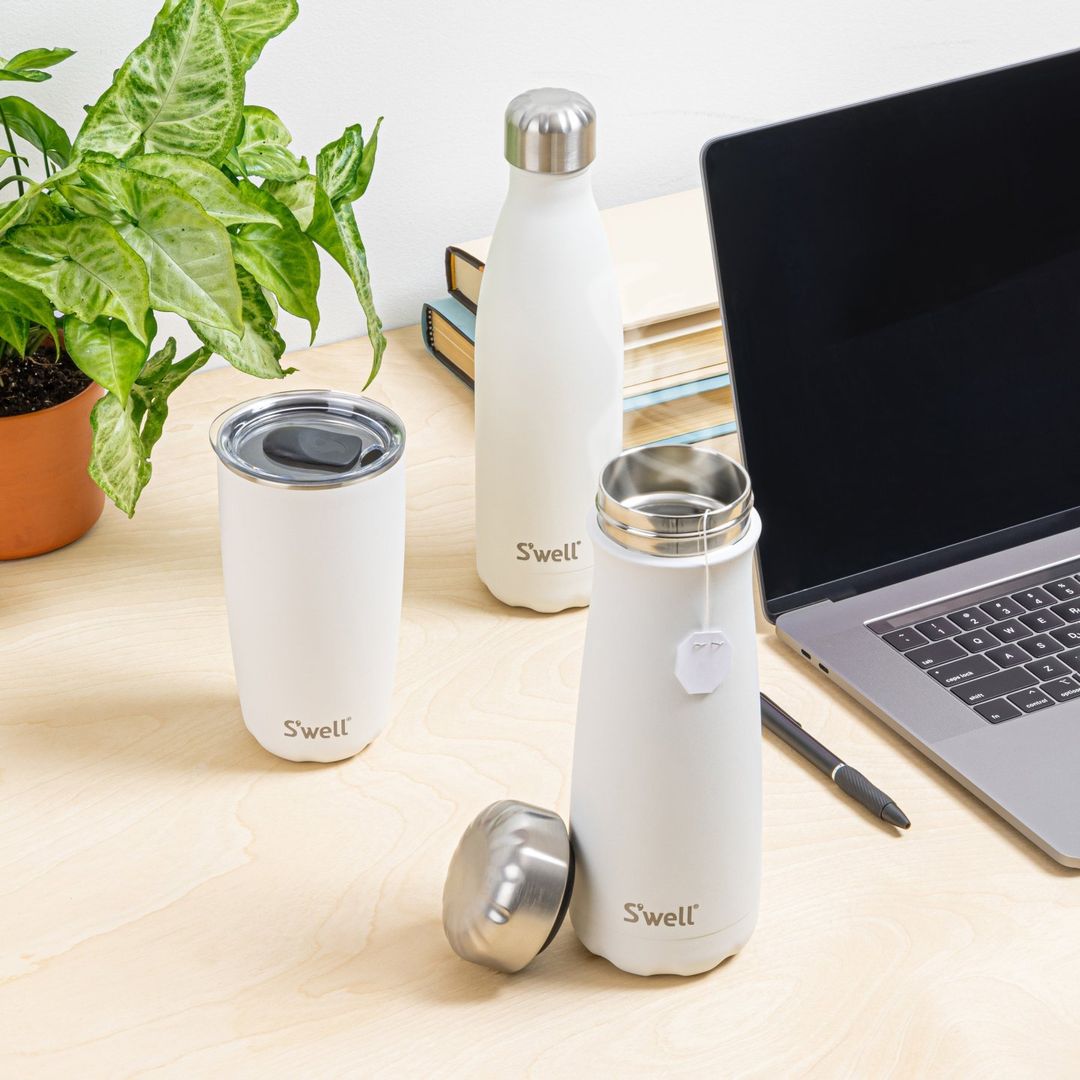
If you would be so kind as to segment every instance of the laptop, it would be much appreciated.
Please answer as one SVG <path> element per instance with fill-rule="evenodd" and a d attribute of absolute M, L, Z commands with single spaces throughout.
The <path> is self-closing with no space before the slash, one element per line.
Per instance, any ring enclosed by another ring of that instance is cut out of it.
<path fill-rule="evenodd" d="M 758 562 L 762 603 L 782 642 L 897 731 L 1062 865 L 1080 866 L 1080 50 L 715 140 L 702 150 L 702 165 L 743 454 L 763 522 Z"/>

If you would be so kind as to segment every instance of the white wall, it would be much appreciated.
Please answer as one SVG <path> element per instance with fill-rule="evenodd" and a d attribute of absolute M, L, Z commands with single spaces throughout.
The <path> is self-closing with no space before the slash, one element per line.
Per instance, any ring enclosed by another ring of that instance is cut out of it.
<path fill-rule="evenodd" d="M 359 209 L 380 310 L 389 327 L 417 321 L 421 300 L 443 292 L 442 253 L 446 243 L 490 233 L 503 193 L 506 170 L 501 158 L 501 113 L 508 99 L 534 85 L 566 85 L 585 92 L 599 109 L 600 156 L 594 171 L 597 199 L 602 207 L 680 190 L 698 183 L 697 150 L 710 136 L 1080 45 L 1080 5 L 1074 0 L 552 0 L 469 0 L 455 4 L 437 0 L 300 0 L 301 15 L 283 36 L 270 43 L 249 78 L 248 101 L 272 107 L 288 123 L 298 147 L 310 156 L 351 121 L 370 122 L 385 113 L 375 178 Z M 79 49 L 48 84 L 0 84 L 0 92 L 22 93 L 51 111 L 74 133 L 84 104 L 94 101 L 127 52 L 144 37 L 160 0 L 4 0 L 0 54 L 36 45 L 62 45 Z M 346 278 L 332 265 L 323 277 L 321 342 L 359 334 L 363 324 Z M 287 328 L 291 346 L 305 344 L 300 326 Z"/>

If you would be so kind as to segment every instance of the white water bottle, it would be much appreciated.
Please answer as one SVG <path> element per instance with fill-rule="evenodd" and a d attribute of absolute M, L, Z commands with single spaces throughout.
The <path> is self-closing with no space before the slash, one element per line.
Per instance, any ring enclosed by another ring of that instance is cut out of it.
<path fill-rule="evenodd" d="M 587 949 L 631 973 L 691 975 L 708 970 L 745 945 L 757 920 L 761 855 L 761 731 L 751 559 L 760 530 L 747 475 L 739 465 L 715 451 L 683 446 L 652 446 L 624 452 L 603 471 L 591 531 L 596 554 L 596 577 L 588 624 L 575 735 L 570 821 L 577 870 L 569 917 Z"/>
<path fill-rule="evenodd" d="M 564 89 L 537 89 L 516 97 L 506 110 L 506 156 L 511 166 L 508 193 L 495 230 L 481 284 L 476 329 L 476 533 L 478 574 L 490 591 L 503 602 L 548 613 L 590 603 L 593 558 L 586 525 L 599 471 L 622 447 L 622 326 L 614 266 L 592 191 L 588 167 L 595 155 L 595 110 L 583 96 Z"/>

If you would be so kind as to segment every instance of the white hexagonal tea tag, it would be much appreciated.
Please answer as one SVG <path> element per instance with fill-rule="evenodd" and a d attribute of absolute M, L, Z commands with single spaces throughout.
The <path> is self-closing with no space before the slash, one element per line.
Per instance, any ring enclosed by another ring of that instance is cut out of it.
<path fill-rule="evenodd" d="M 732 645 L 720 630 L 706 630 L 690 634 L 678 647 L 676 656 L 675 675 L 688 694 L 710 694 L 720 686 L 731 670 L 733 651 Z"/>

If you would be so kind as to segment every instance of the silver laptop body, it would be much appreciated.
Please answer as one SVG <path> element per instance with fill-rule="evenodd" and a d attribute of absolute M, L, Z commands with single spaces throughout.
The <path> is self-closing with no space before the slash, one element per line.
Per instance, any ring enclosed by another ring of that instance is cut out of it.
<path fill-rule="evenodd" d="M 1080 194 L 1080 51 L 1070 53 L 715 140 L 703 148 L 702 164 L 742 446 L 764 526 L 759 568 L 762 601 L 781 641 L 883 720 L 1056 861 L 1080 867 Z"/>

